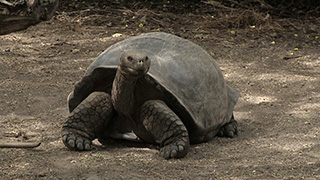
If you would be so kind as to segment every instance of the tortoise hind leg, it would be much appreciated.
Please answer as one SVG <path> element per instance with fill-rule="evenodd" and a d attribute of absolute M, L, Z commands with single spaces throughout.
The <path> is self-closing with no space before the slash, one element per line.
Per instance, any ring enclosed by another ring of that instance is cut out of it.
<path fill-rule="evenodd" d="M 91 150 L 92 143 L 91 141 L 98 137 L 102 135 L 104 130 L 110 121 L 113 117 L 114 111 L 112 104 L 110 95 L 104 92 L 95 92 L 91 94 L 76 107 L 71 113 L 68 117 L 63 125 L 62 130 L 62 138 L 63 142 L 69 149 L 82 151 L 85 150 Z"/>
<path fill-rule="evenodd" d="M 161 148 L 160 151 L 160 155 L 166 159 L 175 158 L 181 158 L 185 156 L 188 152 L 190 147 L 189 140 L 188 132 L 182 121 L 180 119 L 163 101 L 157 100 L 149 100 L 144 103 L 140 113 L 140 117 L 146 130 L 150 132 L 156 142 L 160 144 Z"/>
<path fill-rule="evenodd" d="M 217 135 L 221 137 L 227 137 L 234 138 L 238 133 L 238 125 L 237 121 L 234 120 L 234 117 L 233 114 L 229 123 L 227 123 L 221 127 L 219 133 Z"/>

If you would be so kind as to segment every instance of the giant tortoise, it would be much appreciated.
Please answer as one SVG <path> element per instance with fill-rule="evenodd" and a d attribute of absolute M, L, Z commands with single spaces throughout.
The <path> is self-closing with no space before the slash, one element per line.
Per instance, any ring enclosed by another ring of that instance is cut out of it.
<path fill-rule="evenodd" d="M 237 124 L 233 116 L 233 110 L 239 95 L 238 91 L 230 87 L 226 84 L 221 71 L 212 57 L 198 45 L 177 36 L 161 32 L 153 32 L 129 38 L 113 45 L 106 49 L 89 67 L 81 80 L 77 83 L 68 98 L 68 103 L 70 114 L 63 125 L 62 132 L 62 138 L 64 143 L 69 149 L 82 151 L 91 149 L 92 141 L 96 138 L 104 139 L 122 137 L 126 139 L 137 140 L 160 145 L 160 155 L 166 159 L 184 157 L 187 153 L 191 143 L 198 143 L 205 142 L 217 135 L 233 137 L 237 134 Z"/>

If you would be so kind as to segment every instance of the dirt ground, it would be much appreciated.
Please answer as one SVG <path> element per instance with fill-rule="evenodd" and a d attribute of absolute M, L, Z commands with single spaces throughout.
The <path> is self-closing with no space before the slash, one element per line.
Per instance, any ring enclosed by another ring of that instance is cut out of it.
<path fill-rule="evenodd" d="M 0 149 L 0 179 L 92 179 L 232 179 L 236 180 L 247 179 L 320 179 L 320 38 L 320 19 L 315 17 L 305 18 L 274 18 L 268 23 L 243 27 L 219 25 L 219 13 L 206 11 L 212 7 L 206 3 L 189 11 L 163 9 L 148 10 L 139 6 L 130 8 L 117 5 L 93 4 L 86 5 L 77 0 L 70 4 L 64 3 L 52 20 L 38 24 L 23 31 L 0 36 L 0 142 L 15 142 L 42 141 L 41 147 L 31 149 Z M 241 96 L 235 108 L 235 119 L 239 121 L 240 135 L 233 139 L 218 137 L 207 143 L 192 145 L 189 153 L 185 158 L 176 160 L 165 160 L 159 157 L 156 147 L 119 142 L 102 147 L 97 146 L 92 152 L 74 152 L 67 149 L 62 143 L 60 133 L 61 125 L 68 114 L 66 103 L 66 99 L 74 84 L 80 79 L 91 62 L 110 45 L 131 36 L 152 31 L 162 31 L 176 34 L 200 45 L 214 57 L 222 70 L 228 84 L 240 90 Z"/>

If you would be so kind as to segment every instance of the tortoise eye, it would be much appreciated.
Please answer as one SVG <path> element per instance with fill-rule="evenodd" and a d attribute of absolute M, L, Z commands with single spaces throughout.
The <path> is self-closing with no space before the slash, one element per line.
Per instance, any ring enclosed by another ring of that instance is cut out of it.
<path fill-rule="evenodd" d="M 129 57 L 128 55 L 127 60 L 131 62 L 133 61 L 133 58 L 130 56 Z"/>
<path fill-rule="evenodd" d="M 148 61 L 149 59 L 147 55 L 145 58 L 145 61 Z"/>

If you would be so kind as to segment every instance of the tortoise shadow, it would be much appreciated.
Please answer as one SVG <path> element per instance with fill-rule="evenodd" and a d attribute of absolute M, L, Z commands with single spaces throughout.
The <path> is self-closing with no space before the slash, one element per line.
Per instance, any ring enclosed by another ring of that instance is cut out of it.
<path fill-rule="evenodd" d="M 99 140 L 99 144 L 94 143 L 93 146 L 98 150 L 118 149 L 125 148 L 147 148 L 157 150 L 161 149 L 160 148 L 160 146 L 155 144 L 145 143 L 147 142 L 137 142 L 125 140 L 119 139 L 107 139 L 105 140 Z"/>

